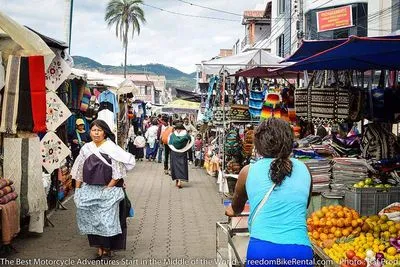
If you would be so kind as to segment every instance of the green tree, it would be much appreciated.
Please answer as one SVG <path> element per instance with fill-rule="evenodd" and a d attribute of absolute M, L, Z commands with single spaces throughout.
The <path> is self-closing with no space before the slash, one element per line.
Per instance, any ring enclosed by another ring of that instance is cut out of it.
<path fill-rule="evenodd" d="M 140 25 L 146 23 L 144 12 L 140 6 L 144 2 L 141 0 L 110 0 L 108 4 L 106 9 L 105 20 L 110 28 L 115 25 L 116 36 L 122 40 L 123 46 L 125 50 L 124 73 L 124 77 L 126 78 L 127 57 L 128 39 L 129 32 L 131 29 L 132 36 L 132 40 L 136 31 L 139 36 L 140 32 Z"/>

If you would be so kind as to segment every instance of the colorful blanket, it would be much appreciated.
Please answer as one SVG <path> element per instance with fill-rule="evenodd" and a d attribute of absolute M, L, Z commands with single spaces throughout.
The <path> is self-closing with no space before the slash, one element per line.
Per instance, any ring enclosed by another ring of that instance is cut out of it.
<path fill-rule="evenodd" d="M 6 204 L 4 204 L 0 205 L 1 223 L 1 228 L 2 240 L 4 245 L 10 244 L 13 238 L 19 233 L 20 229 L 19 215 L 19 210 L 16 201 L 11 201 Z"/>
<path fill-rule="evenodd" d="M 15 191 L 15 187 L 12 185 L 8 186 L 7 186 L 1 189 L 0 190 L 0 197 L 2 197 L 10 193 Z"/>
<path fill-rule="evenodd" d="M 17 199 L 18 196 L 16 192 L 12 192 L 2 197 L 0 197 L 0 204 L 6 204 L 11 201 Z"/>
<path fill-rule="evenodd" d="M 0 189 L 5 188 L 3 187 L 9 186 L 13 184 L 13 181 L 9 179 L 4 178 L 0 178 Z"/>

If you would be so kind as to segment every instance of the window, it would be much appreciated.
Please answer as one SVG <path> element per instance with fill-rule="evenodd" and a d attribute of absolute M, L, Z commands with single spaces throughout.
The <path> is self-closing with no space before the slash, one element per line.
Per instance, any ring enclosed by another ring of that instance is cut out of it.
<path fill-rule="evenodd" d="M 285 8 L 286 0 L 278 0 L 278 15 L 280 14 L 284 14 L 285 12 Z"/>
<path fill-rule="evenodd" d="M 284 43 L 285 45 L 284 38 L 284 34 L 281 34 L 277 39 L 277 55 L 281 57 L 282 57 L 286 56 L 284 54 Z"/>

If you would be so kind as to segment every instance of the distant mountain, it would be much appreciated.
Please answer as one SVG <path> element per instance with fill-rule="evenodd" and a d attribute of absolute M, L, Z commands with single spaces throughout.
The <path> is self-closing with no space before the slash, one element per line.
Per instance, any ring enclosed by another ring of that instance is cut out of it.
<path fill-rule="evenodd" d="M 195 87 L 196 80 L 195 82 L 196 73 L 187 74 L 177 69 L 172 67 L 159 64 L 148 64 L 146 65 L 127 65 L 127 72 L 142 72 L 153 73 L 159 75 L 164 75 L 167 80 L 167 86 L 183 88 L 191 90 Z M 96 70 L 106 73 L 119 74 L 123 74 L 124 68 L 123 66 L 119 66 L 103 65 L 96 61 L 86 57 L 78 56 L 73 56 L 74 62 L 74 67 L 83 69 Z"/>

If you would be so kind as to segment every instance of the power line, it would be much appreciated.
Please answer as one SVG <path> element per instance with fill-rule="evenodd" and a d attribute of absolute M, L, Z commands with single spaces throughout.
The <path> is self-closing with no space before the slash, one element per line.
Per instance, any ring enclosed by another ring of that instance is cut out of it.
<path fill-rule="evenodd" d="M 242 17 L 242 15 L 240 14 L 227 11 L 217 9 L 209 7 L 196 4 L 186 1 L 182 0 L 177 0 L 177 1 L 190 5 L 206 9 L 214 11 L 223 13 L 233 15 Z"/>
<path fill-rule="evenodd" d="M 142 5 L 155 9 L 166 12 L 171 14 L 183 16 L 195 18 L 209 19 L 212 20 L 220 20 L 227 21 L 240 22 L 240 21 L 233 19 L 220 18 L 207 16 L 203 16 L 190 14 L 181 13 L 168 10 L 158 7 L 143 3 L 142 4 Z"/>

